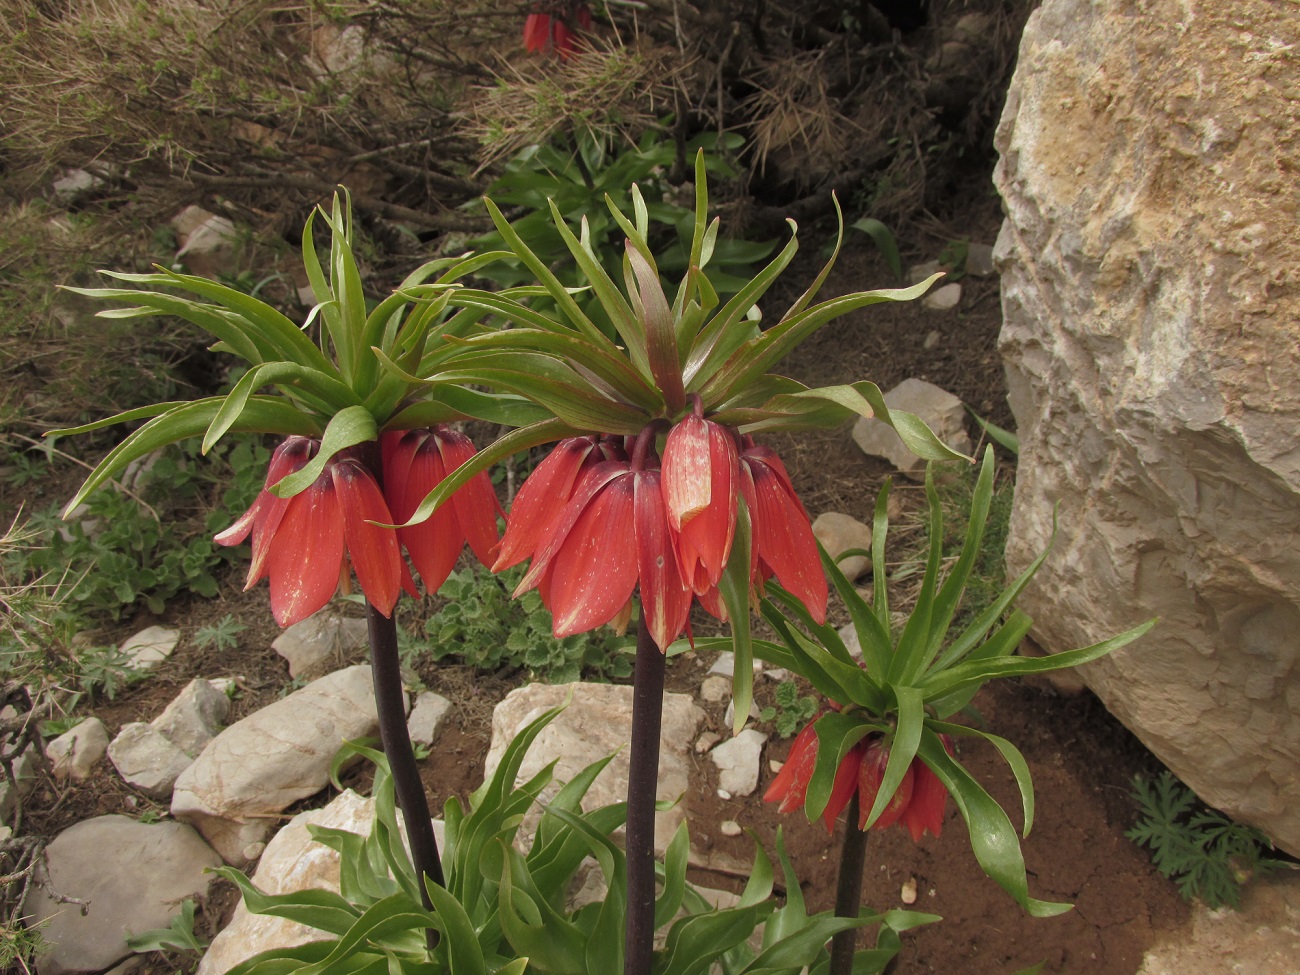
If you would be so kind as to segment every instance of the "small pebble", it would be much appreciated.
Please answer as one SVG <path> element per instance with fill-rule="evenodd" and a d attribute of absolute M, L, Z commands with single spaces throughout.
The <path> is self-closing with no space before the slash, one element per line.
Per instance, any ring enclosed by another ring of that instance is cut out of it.
<path fill-rule="evenodd" d="M 712 731 L 705 731 L 697 740 L 693 748 L 697 754 L 706 754 L 717 742 L 721 740 L 721 736 L 717 733 Z"/>
<path fill-rule="evenodd" d="M 923 345 L 924 350 L 931 350 L 938 346 L 942 338 L 941 333 L 937 330 L 930 331 L 924 340 Z"/>
<path fill-rule="evenodd" d="M 721 823 L 719 829 L 722 834 L 728 836 L 738 836 L 742 834 L 742 829 L 738 823 L 733 820 L 728 820 Z"/>
<path fill-rule="evenodd" d="M 911 878 L 903 884 L 900 894 L 900 899 L 904 905 L 911 905 L 915 903 L 917 899 L 917 882 L 915 878 Z"/>
<path fill-rule="evenodd" d="M 776 760 L 769 760 L 769 768 L 774 773 L 780 772 L 784 765 L 784 762 Z"/>
<path fill-rule="evenodd" d="M 723 789 L 717 789 L 716 793 L 718 797 L 723 800 L 731 800 L 732 798 L 731 793 Z"/>

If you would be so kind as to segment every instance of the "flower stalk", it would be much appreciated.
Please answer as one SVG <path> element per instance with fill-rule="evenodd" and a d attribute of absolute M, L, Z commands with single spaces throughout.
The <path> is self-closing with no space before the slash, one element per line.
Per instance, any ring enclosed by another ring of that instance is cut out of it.
<path fill-rule="evenodd" d="M 627 862 L 627 902 L 624 975 L 650 975 L 655 921 L 655 872 L 654 855 L 655 799 L 657 788 L 666 658 L 652 637 L 643 611 L 638 626 L 634 678 L 625 839 Z"/>
<path fill-rule="evenodd" d="M 857 917 L 861 906 L 867 837 L 867 833 L 856 825 L 860 815 L 858 795 L 855 791 L 849 803 L 845 834 L 841 848 L 834 914 L 839 917 Z M 831 943 L 831 957 L 828 975 L 851 975 L 857 933 L 856 929 L 851 928 L 834 934 Z"/>

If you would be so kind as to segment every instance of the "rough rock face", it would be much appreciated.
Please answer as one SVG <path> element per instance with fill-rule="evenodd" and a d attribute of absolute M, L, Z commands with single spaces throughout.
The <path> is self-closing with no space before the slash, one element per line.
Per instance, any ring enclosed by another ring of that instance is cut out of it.
<path fill-rule="evenodd" d="M 1296 174 L 1300 161 L 1300 21 L 1293 6 L 1258 0 L 1047 0 L 1029 21 L 996 143 L 1002 157 L 995 178 L 1008 214 L 998 242 L 1005 322 L 1001 338 L 1022 448 L 1008 556 L 1009 570 L 1017 573 L 1047 544 L 1057 503 L 1061 528 L 1053 553 L 1020 605 L 1036 619 L 1036 639 L 1051 651 L 1086 645 L 1156 615 L 1162 622 L 1150 636 L 1087 669 L 1085 679 L 1114 712 L 1206 801 L 1269 832 L 1284 849 L 1300 853 L 1300 545 L 1300 353 L 1300 238 L 1296 233 Z"/>

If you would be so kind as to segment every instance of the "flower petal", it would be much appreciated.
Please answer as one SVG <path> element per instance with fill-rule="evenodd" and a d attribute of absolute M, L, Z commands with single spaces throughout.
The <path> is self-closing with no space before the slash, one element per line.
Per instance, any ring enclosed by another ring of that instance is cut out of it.
<path fill-rule="evenodd" d="M 325 606 L 337 588 L 344 552 L 342 516 L 332 477 L 323 474 L 313 485 L 291 498 L 269 548 L 267 567 L 270 578 L 272 612 L 278 624 L 284 628 L 300 621 Z"/>
<path fill-rule="evenodd" d="M 913 778 L 911 800 L 899 820 L 909 831 L 914 842 L 918 842 L 927 830 L 937 837 L 941 834 L 948 796 L 948 792 L 936 775 L 919 758 L 913 762 L 910 770 Z"/>
<path fill-rule="evenodd" d="M 780 584 L 801 601 L 819 624 L 824 623 L 828 596 L 828 590 L 811 524 L 796 496 L 789 490 L 780 474 L 764 463 L 751 461 L 748 465 L 753 476 L 755 497 L 753 516 L 755 545 L 758 551 L 761 573 L 765 565 L 775 575 Z"/>
<path fill-rule="evenodd" d="M 459 529 L 480 561 L 485 565 L 491 564 L 500 541 L 497 529 L 497 514 L 502 510 L 486 471 L 482 471 L 451 495 L 449 503 L 455 515 Z M 470 439 L 462 433 L 448 428 L 440 428 L 435 435 L 447 475 L 474 458 L 476 451 Z"/>
<path fill-rule="evenodd" d="M 559 509 L 571 498 L 576 481 L 585 461 L 591 456 L 596 444 L 594 437 L 569 438 L 558 443 L 526 479 L 516 495 L 507 518 L 507 524 L 492 571 L 499 572 L 523 561 L 536 553 L 549 529 L 557 522 Z"/>
<path fill-rule="evenodd" d="M 436 509 L 428 519 L 416 525 L 399 528 L 397 533 L 422 581 L 426 592 L 433 594 L 439 589 L 455 566 L 465 541 L 451 505 L 445 504 Z M 427 436 L 413 453 L 406 476 L 402 499 L 408 510 L 397 520 L 405 520 L 425 496 L 445 478 L 445 469 L 435 437 Z"/>
<path fill-rule="evenodd" d="M 834 825 L 840 814 L 849 803 L 859 783 L 860 767 L 866 752 L 866 740 L 857 743 L 853 746 L 837 768 L 828 802 L 823 813 L 823 821 L 829 834 L 834 832 Z"/>
<path fill-rule="evenodd" d="M 665 650 L 683 631 L 689 617 L 692 594 L 681 579 L 673 547 L 663 499 L 659 471 L 639 471 L 634 474 L 635 533 L 638 571 L 643 617 L 651 635 L 661 650 Z"/>
<path fill-rule="evenodd" d="M 634 517 L 634 482 L 632 477 L 622 476 L 608 481 L 583 509 L 553 561 L 549 577 L 554 636 L 560 638 L 588 631 L 613 619 L 631 596 L 637 580 L 637 566 Z"/>
<path fill-rule="evenodd" d="M 889 756 L 889 749 L 884 746 L 881 738 L 873 738 L 860 764 L 859 789 L 859 829 L 864 828 L 881 786 Z M 911 802 L 914 778 L 913 766 L 909 766 L 899 786 L 873 825 L 873 829 L 884 829 L 896 823 Z"/>
<path fill-rule="evenodd" d="M 806 799 L 806 792 L 814 770 L 818 749 L 814 718 L 795 737 L 784 764 L 763 796 L 765 802 L 779 801 L 778 813 L 785 813 L 802 808 Z"/>
<path fill-rule="evenodd" d="M 379 488 L 370 473 L 357 461 L 345 460 L 331 465 L 330 469 L 342 513 L 344 537 L 351 562 L 361 588 L 368 601 L 385 616 L 390 616 L 401 589 L 402 577 L 402 561 L 395 529 L 382 527 L 393 520 Z"/>
<path fill-rule="evenodd" d="M 680 570 L 685 581 L 698 595 L 717 585 L 729 557 L 734 535 L 737 512 L 737 494 L 739 477 L 738 460 L 734 440 L 725 427 L 709 421 L 699 421 L 707 425 L 709 444 L 708 466 L 709 502 L 693 516 L 682 518 L 676 546 Z"/>
<path fill-rule="evenodd" d="M 691 413 L 671 428 L 667 436 L 662 457 L 662 489 L 670 523 L 675 530 L 680 530 L 682 524 L 702 512 L 710 503 L 712 482 L 710 470 L 710 439 L 707 421 Z"/>

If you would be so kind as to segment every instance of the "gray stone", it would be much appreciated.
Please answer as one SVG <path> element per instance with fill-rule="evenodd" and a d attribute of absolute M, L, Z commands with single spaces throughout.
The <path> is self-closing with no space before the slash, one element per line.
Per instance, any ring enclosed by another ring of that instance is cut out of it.
<path fill-rule="evenodd" d="M 240 866 L 247 862 L 249 845 L 266 841 L 275 816 L 291 804 L 319 791 L 328 783 L 331 761 L 344 741 L 376 735 L 378 726 L 369 665 L 359 665 L 334 672 L 228 727 L 213 739 L 177 782 L 171 805 L 173 816 L 198 828 L 229 864 Z"/>
<path fill-rule="evenodd" d="M 710 703 L 719 703 L 728 697 L 732 690 L 732 678 L 714 674 L 706 677 L 701 683 L 700 694 L 701 700 Z"/>
<path fill-rule="evenodd" d="M 408 719 L 408 732 L 412 742 L 428 746 L 433 745 L 443 730 L 452 705 L 448 699 L 432 691 L 424 691 L 417 696 Z"/>
<path fill-rule="evenodd" d="M 734 796 L 749 796 L 757 787 L 760 769 L 762 747 L 767 738 L 766 734 L 747 728 L 734 737 L 721 743 L 710 752 L 710 759 L 719 771 L 719 787 Z"/>
<path fill-rule="evenodd" d="M 721 651 L 707 673 L 711 675 L 718 675 L 730 678 L 734 677 L 734 654 L 730 651 Z M 755 657 L 752 661 L 752 670 L 756 675 L 762 670 L 763 662 Z"/>
<path fill-rule="evenodd" d="M 485 764 L 485 779 L 493 773 L 511 739 L 523 726 L 549 708 L 569 702 L 569 706 L 539 734 L 526 755 L 517 780 L 525 781 L 555 759 L 555 780 L 541 796 L 545 803 L 564 782 L 593 762 L 617 753 L 597 778 L 582 805 L 585 810 L 626 800 L 628 769 L 628 743 L 631 731 L 632 687 L 583 683 L 566 685 L 528 685 L 514 690 L 494 709 L 491 744 Z M 656 799 L 673 801 L 688 791 L 691 763 L 687 750 L 705 716 L 688 695 L 666 693 L 664 697 L 661 744 Z M 685 814 L 679 803 L 673 808 L 656 813 L 655 848 L 662 855 Z M 535 807 L 525 815 L 520 841 L 530 838 L 541 812 Z"/>
<path fill-rule="evenodd" d="M 47 846 L 48 878 L 55 890 L 64 895 L 89 901 L 85 915 L 76 907 L 55 901 L 42 886 L 34 885 L 23 908 L 36 924 L 44 923 L 42 933 L 53 948 L 37 959 L 40 975 L 103 971 L 132 953 L 125 943 L 125 935 L 168 926 L 183 899 L 203 894 L 209 881 L 202 871 L 220 865 L 220 859 L 189 826 L 172 822 L 144 824 L 123 816 L 109 815 L 83 821 L 64 831 Z"/>
<path fill-rule="evenodd" d="M 192 680 L 184 689 L 150 725 L 190 757 L 196 757 L 220 730 L 229 713 L 230 702 L 228 697 L 205 679 Z"/>
<path fill-rule="evenodd" d="M 238 233 L 233 223 L 227 218 L 214 214 L 194 205 L 187 208 L 175 217 L 171 223 L 177 234 L 180 247 L 176 255 L 177 260 L 183 260 L 190 272 L 207 277 L 214 277 L 223 271 L 229 271 L 233 264 L 238 244 Z"/>
<path fill-rule="evenodd" d="M 347 656 L 367 646 L 367 625 L 364 619 L 343 618 L 326 611 L 316 614 L 286 629 L 270 646 L 289 662 L 290 676 L 310 679 L 321 676 L 341 667 Z"/>
<path fill-rule="evenodd" d="M 62 204 L 66 204 L 102 185 L 105 181 L 100 177 L 83 169 L 72 169 L 66 171 L 62 176 L 52 182 L 51 187 L 56 200 Z"/>
<path fill-rule="evenodd" d="M 29 745 L 12 763 L 14 781 L 11 781 L 0 771 L 0 819 L 8 820 L 16 810 L 20 797 L 26 797 L 33 789 L 37 780 L 37 761 L 34 746 Z"/>
<path fill-rule="evenodd" d="M 930 383 L 915 378 L 906 380 L 884 394 L 885 405 L 891 409 L 900 409 L 917 414 L 943 442 L 958 452 L 969 454 L 971 443 L 965 429 L 966 411 L 958 398 Z M 853 439 L 866 454 L 884 458 L 905 475 L 918 479 L 924 476 L 925 462 L 906 447 L 893 429 L 885 424 L 861 417 L 853 427 Z"/>
<path fill-rule="evenodd" d="M 1300 854 L 1300 545 L 1300 360 L 1295 347 L 1300 308 L 1300 250 L 1291 167 L 1300 106 L 1293 93 L 1299 78 L 1300 20 L 1291 4 L 1165 0 L 1047 0 L 1029 19 L 996 141 L 1001 158 L 995 176 L 1007 216 L 996 247 L 1005 319 L 1000 341 L 1021 448 L 1006 565 L 1013 576 L 1047 547 L 1055 511 L 1060 527 L 1054 550 L 1018 605 L 1035 619 L 1035 639 L 1050 652 L 1091 644 L 1157 615 L 1161 621 L 1148 637 L 1080 671 L 1109 709 L 1207 803 L 1266 832 L 1286 851 Z"/>
<path fill-rule="evenodd" d="M 124 725 L 107 749 L 108 757 L 124 781 L 152 798 L 163 800 L 168 799 L 177 780 L 195 759 L 186 753 L 150 724 L 135 722 Z"/>
<path fill-rule="evenodd" d="M 733 727 L 733 723 L 735 712 L 735 705 L 734 699 L 728 703 L 724 718 L 724 725 L 727 729 Z M 761 713 L 756 701 L 751 701 L 751 703 L 747 720 L 761 720 Z"/>
<path fill-rule="evenodd" d="M 124 665 L 129 669 L 139 672 L 151 672 L 170 657 L 177 645 L 180 635 L 178 630 L 157 625 L 146 628 L 129 638 L 119 646 L 122 651 L 131 655 Z"/>
<path fill-rule="evenodd" d="M 994 261 L 994 249 L 993 245 L 983 243 L 973 242 L 968 245 L 964 271 L 969 275 L 979 277 L 985 277 L 992 276 L 997 273 Z"/>
<path fill-rule="evenodd" d="M 868 525 L 849 515 L 839 512 L 822 512 L 812 523 L 813 534 L 833 559 L 838 559 L 841 554 L 852 549 L 860 549 L 869 552 L 872 544 L 872 530 Z M 851 582 L 871 571 L 871 559 L 865 555 L 854 555 L 838 562 L 839 568 Z"/>
<path fill-rule="evenodd" d="M 1262 880 L 1256 879 L 1246 888 L 1240 909 L 1223 908 L 1213 911 L 1198 901 L 1193 904 L 1190 924 L 1165 937 L 1147 950 L 1137 975 L 1272 975 L 1294 975 L 1300 955 L 1300 877 L 1283 875 Z"/>
<path fill-rule="evenodd" d="M 58 777 L 82 781 L 89 777 L 93 769 L 105 756 L 109 742 L 108 733 L 102 721 L 96 717 L 89 717 L 53 740 L 46 747 L 46 752 L 52 763 L 54 774 Z"/>
<path fill-rule="evenodd" d="M 913 285 L 918 284 L 935 274 L 945 272 L 943 266 L 936 260 L 932 260 L 921 264 L 910 267 L 908 271 L 908 279 L 909 285 Z"/>
<path fill-rule="evenodd" d="M 310 889 L 338 892 L 340 883 L 340 853 L 312 839 L 308 830 L 309 825 L 343 830 L 368 836 L 374 820 L 374 800 L 346 790 L 321 809 L 299 813 L 277 832 L 267 845 L 251 879 L 265 894 L 276 895 Z M 287 919 L 249 913 L 241 901 L 227 927 L 214 938 L 198 969 L 198 975 L 221 975 L 261 951 L 293 947 L 326 937 L 320 930 Z M 435 837 L 441 849 L 444 842 L 443 823 L 433 820 Z"/>
<path fill-rule="evenodd" d="M 954 310 L 959 306 L 961 298 L 961 285 L 957 283 L 949 283 L 932 290 L 922 298 L 922 304 L 927 310 L 944 312 Z"/>

